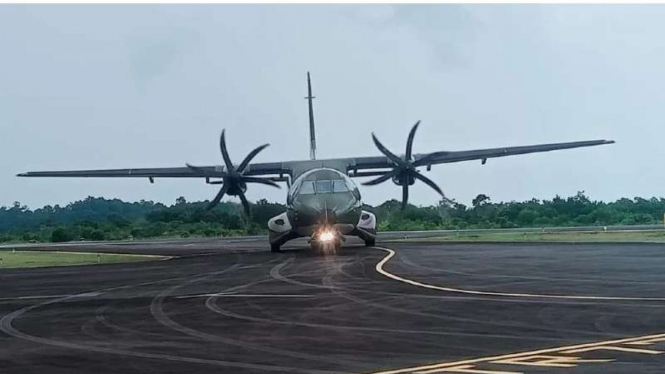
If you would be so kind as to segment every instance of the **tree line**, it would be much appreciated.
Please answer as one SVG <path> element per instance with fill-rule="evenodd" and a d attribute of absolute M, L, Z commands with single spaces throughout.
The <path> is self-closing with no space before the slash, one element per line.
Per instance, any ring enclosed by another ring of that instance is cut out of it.
<path fill-rule="evenodd" d="M 89 197 L 63 206 L 48 206 L 32 210 L 16 201 L 11 207 L 0 206 L 0 242 L 64 242 L 74 240 L 113 240 L 167 237 L 254 235 L 266 233 L 268 219 L 284 211 L 286 207 L 282 204 L 269 202 L 263 199 L 251 204 L 252 216 L 248 218 L 243 215 L 241 205 L 233 202 L 223 202 L 210 211 L 205 209 L 208 202 L 187 202 L 182 196 L 169 206 L 151 201 L 125 202 L 118 199 L 107 199 L 99 197 Z M 492 202 L 489 196 L 482 194 L 473 199 L 471 207 L 445 197 L 434 206 L 419 206 L 409 205 L 402 211 L 398 200 L 389 200 L 377 206 L 364 205 L 364 209 L 376 213 L 379 231 L 487 228 L 544 227 L 566 226 L 660 224 L 665 211 L 665 198 L 622 198 L 613 202 L 593 201 L 581 190 L 576 195 L 564 198 L 557 195 L 550 200 L 533 199 L 521 202 Z"/>

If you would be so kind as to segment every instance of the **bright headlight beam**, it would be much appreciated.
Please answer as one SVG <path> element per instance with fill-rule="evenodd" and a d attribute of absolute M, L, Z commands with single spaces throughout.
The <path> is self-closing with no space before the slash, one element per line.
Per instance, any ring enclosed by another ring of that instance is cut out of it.
<path fill-rule="evenodd" d="M 319 238 L 320 240 L 325 242 L 333 240 L 335 236 L 333 232 L 331 231 L 324 231 L 320 234 Z"/>

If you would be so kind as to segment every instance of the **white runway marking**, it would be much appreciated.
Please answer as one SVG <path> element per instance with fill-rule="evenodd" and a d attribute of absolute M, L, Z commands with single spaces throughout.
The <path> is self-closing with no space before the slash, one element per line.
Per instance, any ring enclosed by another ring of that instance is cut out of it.
<path fill-rule="evenodd" d="M 478 295 L 529 298 L 569 299 L 580 300 L 599 300 L 622 301 L 665 301 L 665 298 L 641 297 L 624 297 L 602 296 L 568 295 L 539 294 L 525 293 L 513 293 L 473 290 L 439 286 L 421 282 L 405 278 L 390 272 L 384 269 L 385 264 L 396 255 L 395 251 L 391 249 L 382 247 L 373 247 L 388 252 L 388 255 L 375 265 L 375 271 L 391 279 L 418 287 L 448 292 L 455 293 Z"/>

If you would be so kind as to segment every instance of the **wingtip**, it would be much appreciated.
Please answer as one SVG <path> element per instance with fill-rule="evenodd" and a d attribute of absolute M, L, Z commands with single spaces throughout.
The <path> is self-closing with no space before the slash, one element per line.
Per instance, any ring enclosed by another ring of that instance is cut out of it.
<path fill-rule="evenodd" d="M 29 173 L 19 173 L 15 175 L 18 177 L 25 177 L 29 176 Z"/>
<path fill-rule="evenodd" d="M 617 143 L 613 140 L 605 140 L 605 144 L 614 144 Z"/>

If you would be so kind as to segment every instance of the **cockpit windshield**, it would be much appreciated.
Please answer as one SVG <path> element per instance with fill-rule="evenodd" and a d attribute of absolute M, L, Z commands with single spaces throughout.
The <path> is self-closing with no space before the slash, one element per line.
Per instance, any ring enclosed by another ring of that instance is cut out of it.
<path fill-rule="evenodd" d="M 332 181 L 330 180 L 318 180 L 320 181 L 316 181 L 316 191 L 318 194 L 325 193 L 329 193 L 333 192 Z"/>
<path fill-rule="evenodd" d="M 336 180 L 331 180 L 303 181 L 301 186 L 299 190 L 299 194 L 319 194 L 334 193 L 349 192 L 348 188 L 344 180 L 340 179 L 334 179 Z"/>

